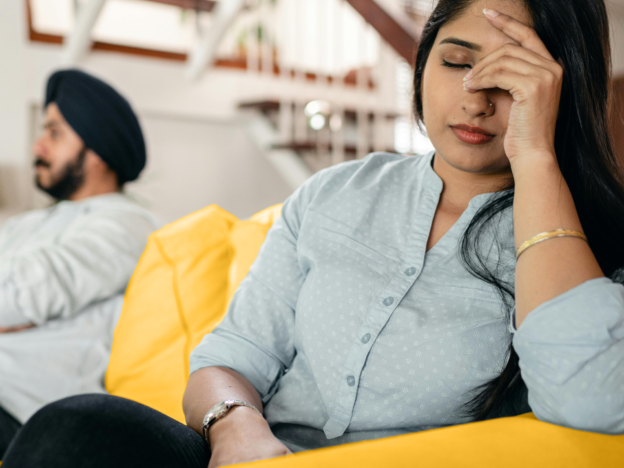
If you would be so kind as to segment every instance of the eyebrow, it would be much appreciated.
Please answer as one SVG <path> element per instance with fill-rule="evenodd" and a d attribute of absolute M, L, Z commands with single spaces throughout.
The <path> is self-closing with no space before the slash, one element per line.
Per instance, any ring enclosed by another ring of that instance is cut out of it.
<path fill-rule="evenodd" d="M 481 52 L 482 48 L 480 45 L 466 41 L 453 37 L 449 37 L 442 40 L 439 44 L 440 45 L 447 43 L 458 45 L 469 49 L 477 52 Z"/>

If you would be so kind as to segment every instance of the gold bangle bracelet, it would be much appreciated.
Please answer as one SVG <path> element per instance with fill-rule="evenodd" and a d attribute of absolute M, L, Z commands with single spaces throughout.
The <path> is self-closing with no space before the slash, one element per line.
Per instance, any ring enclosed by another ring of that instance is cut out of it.
<path fill-rule="evenodd" d="M 557 229 L 557 230 L 545 232 L 536 235 L 532 237 L 523 243 L 516 251 L 516 261 L 522 253 L 531 246 L 543 241 L 546 240 L 557 237 L 576 237 L 581 239 L 587 242 L 587 238 L 584 233 L 575 230 Z"/>

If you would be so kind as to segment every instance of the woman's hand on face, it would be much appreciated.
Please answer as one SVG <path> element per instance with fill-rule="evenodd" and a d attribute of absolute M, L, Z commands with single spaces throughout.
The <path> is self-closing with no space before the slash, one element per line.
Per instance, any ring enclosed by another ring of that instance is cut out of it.
<path fill-rule="evenodd" d="M 551 55 L 537 34 L 535 30 L 504 14 L 500 13 L 496 16 L 485 15 L 492 25 L 520 44 L 506 44 L 480 60 L 467 75 L 464 88 L 469 92 L 475 92 L 482 89 L 499 88 L 508 91 L 513 98 L 504 143 L 505 152 L 513 167 L 516 162 L 530 156 L 551 158 L 555 155 L 554 146 L 554 137 L 562 84 L 563 68 Z M 487 10 L 488 14 L 494 10 Z"/>
<path fill-rule="evenodd" d="M 266 420 L 249 408 L 241 407 L 235 409 L 221 421 L 217 421 L 210 429 L 209 435 L 211 443 L 212 452 L 208 468 L 215 468 L 223 466 L 260 460 L 291 454 L 290 450 L 273 435 Z"/>

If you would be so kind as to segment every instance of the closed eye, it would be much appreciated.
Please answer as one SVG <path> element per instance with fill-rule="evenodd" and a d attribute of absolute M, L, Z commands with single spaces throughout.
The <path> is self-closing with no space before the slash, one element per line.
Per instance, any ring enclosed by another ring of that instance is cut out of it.
<path fill-rule="evenodd" d="M 472 66 L 468 64 L 455 64 L 445 61 L 447 60 L 442 60 L 442 65 L 447 67 L 454 68 L 472 68 Z"/>

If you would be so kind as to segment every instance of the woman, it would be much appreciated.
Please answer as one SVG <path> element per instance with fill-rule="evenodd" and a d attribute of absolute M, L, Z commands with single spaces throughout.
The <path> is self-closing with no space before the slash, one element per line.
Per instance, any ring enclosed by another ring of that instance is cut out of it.
<path fill-rule="evenodd" d="M 294 451 L 533 411 L 539 419 L 583 430 L 610 433 L 624 433 L 624 286 L 609 279 L 624 262 L 624 196 L 607 128 L 607 91 L 610 68 L 607 16 L 602 1 L 525 0 L 525 4 L 500 1 L 441 0 L 427 23 L 418 52 L 415 76 L 416 115 L 425 123 L 435 152 L 415 158 L 380 153 L 319 172 L 285 202 L 282 216 L 273 226 L 250 273 L 240 286 L 223 323 L 196 348 L 191 358 L 192 373 L 184 399 L 187 427 L 136 403 L 108 396 L 77 397 L 52 404 L 33 417 L 8 451 L 4 466 L 166 466 L 213 467 L 289 454 Z M 240 400 L 226 412 L 224 400 Z M 210 458 L 202 433 L 211 445 Z"/>

